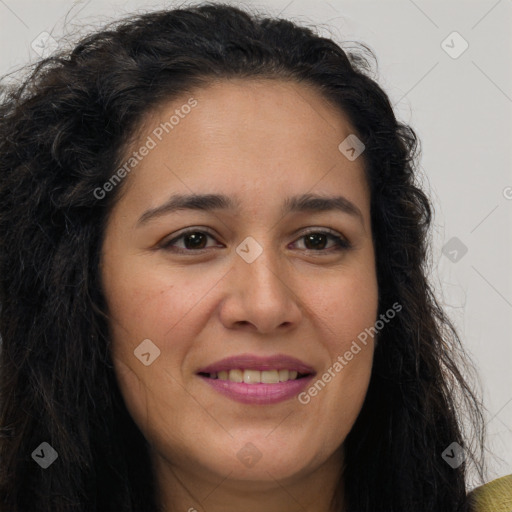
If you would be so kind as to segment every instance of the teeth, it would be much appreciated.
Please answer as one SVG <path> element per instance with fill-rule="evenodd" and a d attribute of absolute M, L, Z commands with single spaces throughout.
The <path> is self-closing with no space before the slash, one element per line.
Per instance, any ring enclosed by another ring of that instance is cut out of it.
<path fill-rule="evenodd" d="M 249 384 L 261 383 L 272 384 L 296 379 L 298 375 L 298 371 L 292 371 L 287 369 L 262 371 L 254 370 L 248 370 L 235 369 L 228 371 L 222 371 L 210 373 L 209 377 L 213 379 L 225 380 L 229 380 L 233 382 L 243 382 Z"/>
<path fill-rule="evenodd" d="M 271 371 L 265 371 L 261 372 L 261 382 L 264 383 L 268 384 L 279 383 L 279 374 L 277 370 L 273 370 Z"/>
<path fill-rule="evenodd" d="M 244 370 L 243 375 L 244 384 L 245 383 L 261 383 L 261 372 L 256 370 Z"/>
<path fill-rule="evenodd" d="M 226 378 L 225 380 L 229 379 L 230 381 L 237 382 L 243 382 L 244 380 L 244 373 L 243 371 L 238 369 L 233 369 L 235 370 L 230 370 L 228 375 L 228 372 L 222 372 L 227 374 Z"/>

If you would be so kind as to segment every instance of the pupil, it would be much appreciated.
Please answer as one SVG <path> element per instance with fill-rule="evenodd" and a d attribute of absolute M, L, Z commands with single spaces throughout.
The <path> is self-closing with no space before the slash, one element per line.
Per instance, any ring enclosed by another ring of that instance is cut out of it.
<path fill-rule="evenodd" d="M 317 237 L 321 237 L 325 238 L 325 235 L 319 234 L 309 234 L 311 235 L 306 235 L 306 240 L 309 241 L 314 240 L 316 236 Z M 319 244 L 317 242 L 316 245 L 313 241 L 313 247 L 319 248 L 318 247 Z M 320 241 L 320 245 L 322 246 L 322 249 L 324 244 L 323 245 Z M 306 246 L 308 245 L 306 241 Z"/>
<path fill-rule="evenodd" d="M 187 235 L 185 238 L 185 242 L 192 240 L 192 244 L 185 243 L 186 246 L 192 245 L 192 248 L 204 248 L 199 246 L 201 243 L 201 237 L 203 237 L 203 243 L 205 238 L 202 233 L 199 233 L 195 232 L 197 233 L 192 233 Z"/>

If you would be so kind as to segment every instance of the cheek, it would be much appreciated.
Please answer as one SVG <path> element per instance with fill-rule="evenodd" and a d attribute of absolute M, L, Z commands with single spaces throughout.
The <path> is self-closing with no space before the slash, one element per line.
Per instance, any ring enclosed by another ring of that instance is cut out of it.
<path fill-rule="evenodd" d="M 128 409 L 140 427 L 148 432 L 147 411 L 152 410 L 158 417 L 158 411 L 162 411 L 162 417 L 176 405 L 176 397 L 181 396 L 183 364 L 192 345 L 204 328 L 205 319 L 212 312 L 204 310 L 208 294 L 223 275 L 216 272 L 192 272 L 188 269 L 170 268 L 164 265 L 150 265 L 133 259 L 127 262 L 119 261 L 105 268 L 104 290 L 110 313 L 110 333 L 112 341 L 112 355 L 118 381 Z M 134 354 L 143 341 L 149 339 L 161 352 L 151 365 L 145 366 Z M 173 403 L 167 401 L 170 396 L 174 397 Z"/>
<path fill-rule="evenodd" d="M 124 270 L 121 265 L 113 271 L 107 280 L 106 293 L 112 320 L 114 339 L 126 338 L 127 332 L 133 340 L 150 338 L 161 343 L 172 335 L 173 331 L 180 332 L 180 339 L 183 334 L 182 330 L 188 326 L 193 327 L 185 320 L 187 316 L 201 301 L 220 278 L 214 273 L 210 272 L 191 277 L 190 272 L 182 269 L 169 269 L 162 265 L 158 266 L 145 265 L 141 267 L 143 271 L 135 273 L 129 269 L 137 269 L 137 264 L 135 261 Z"/>
<path fill-rule="evenodd" d="M 375 274 L 370 270 L 347 274 L 340 272 L 325 281 L 322 286 L 314 287 L 315 292 L 309 294 L 308 301 L 312 308 L 315 329 L 329 357 L 330 361 L 302 395 L 301 402 L 312 414 L 321 416 L 327 428 L 331 429 L 333 436 L 341 441 L 351 428 L 358 415 L 367 392 L 373 362 L 374 340 L 371 334 L 377 320 L 378 306 L 378 288 Z"/>
<path fill-rule="evenodd" d="M 377 317 L 378 307 L 378 288 L 376 276 L 371 267 L 362 268 L 349 272 L 337 271 L 323 277 L 321 281 L 316 281 L 307 284 L 309 291 L 304 290 L 304 294 L 311 308 L 313 316 L 319 327 L 324 329 L 324 339 L 329 340 L 330 350 L 344 351 L 347 341 L 357 337 L 364 329 L 374 325 Z"/>
<path fill-rule="evenodd" d="M 120 283 L 111 299 L 112 315 L 116 317 L 111 323 L 112 355 L 114 367 L 119 387 L 129 413 L 147 439 L 157 439 L 161 433 L 169 430 L 172 423 L 169 411 L 184 408 L 181 399 L 183 392 L 180 374 L 182 361 L 186 356 L 191 335 L 186 332 L 188 325 L 182 321 L 188 308 L 185 296 L 177 296 L 175 291 L 180 285 L 169 285 L 148 275 L 144 280 L 135 279 Z M 144 365 L 145 353 L 149 353 L 149 365 Z M 172 350 L 169 350 L 169 339 L 172 343 Z M 141 345 L 149 349 L 140 350 Z"/>

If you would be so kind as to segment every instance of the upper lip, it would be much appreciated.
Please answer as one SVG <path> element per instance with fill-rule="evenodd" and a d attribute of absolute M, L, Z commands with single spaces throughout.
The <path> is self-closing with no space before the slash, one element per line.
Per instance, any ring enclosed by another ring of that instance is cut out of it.
<path fill-rule="evenodd" d="M 315 373 L 313 368 L 300 360 L 294 357 L 282 354 L 270 356 L 260 356 L 248 354 L 242 354 L 234 356 L 228 357 L 206 366 L 199 369 L 197 373 L 213 373 L 223 371 L 228 371 L 234 369 L 249 369 L 262 371 L 271 370 L 287 369 L 293 371 L 304 374 L 310 374 Z"/>

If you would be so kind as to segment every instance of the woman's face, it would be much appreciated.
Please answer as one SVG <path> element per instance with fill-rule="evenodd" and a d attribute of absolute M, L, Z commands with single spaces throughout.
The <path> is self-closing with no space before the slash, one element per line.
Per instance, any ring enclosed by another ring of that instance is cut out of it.
<path fill-rule="evenodd" d="M 377 320 L 378 294 L 370 219 L 370 198 L 361 158 L 348 158 L 338 147 L 353 131 L 346 118 L 307 86 L 273 80 L 232 80 L 214 84 L 166 105 L 148 118 L 133 154 L 123 193 L 109 218 L 102 254 L 102 280 L 111 316 L 112 351 L 117 378 L 129 412 L 151 445 L 154 457 L 177 473 L 265 481 L 308 475 L 321 467 L 340 467 L 343 441 L 356 420 L 367 390 L 373 358 L 373 341 L 352 343 Z M 224 200 L 197 200 L 175 210 L 172 199 L 193 194 L 223 196 Z M 305 200 L 305 195 L 338 200 L 328 210 Z"/>

